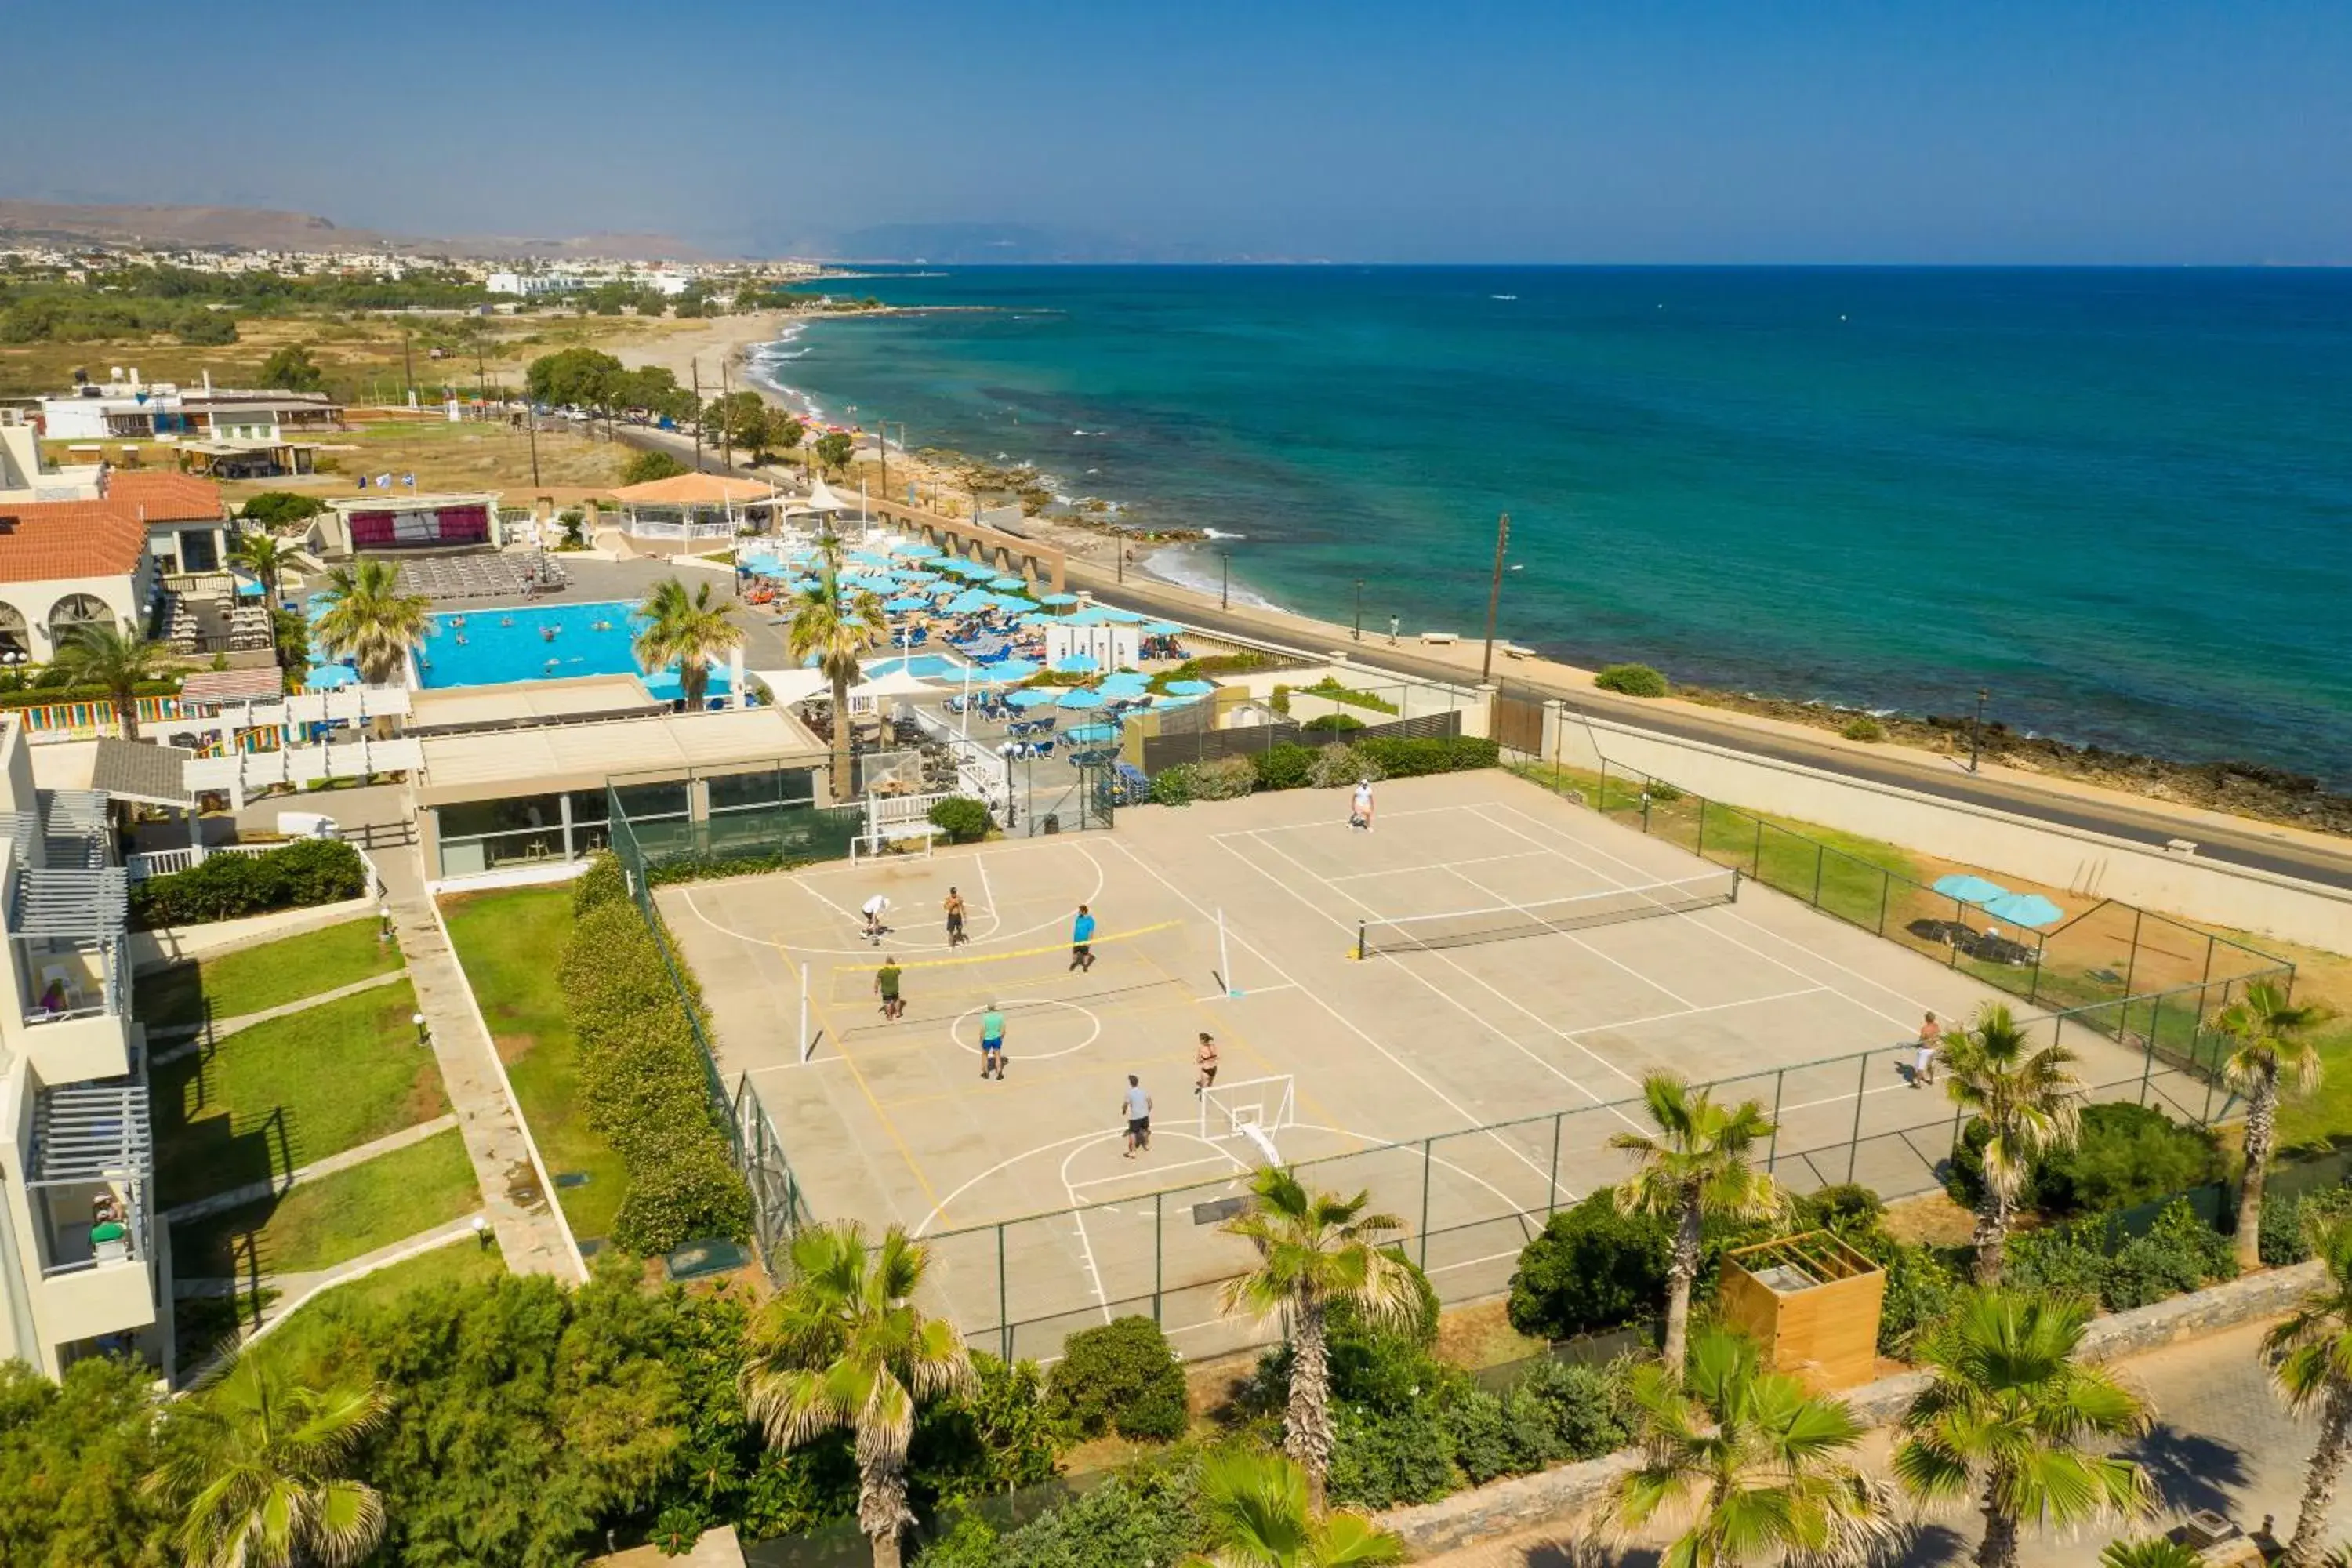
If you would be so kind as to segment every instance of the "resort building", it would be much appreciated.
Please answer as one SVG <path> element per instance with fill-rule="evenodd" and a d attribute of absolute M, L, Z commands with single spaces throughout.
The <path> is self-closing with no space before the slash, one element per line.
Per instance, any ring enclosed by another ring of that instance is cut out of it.
<path fill-rule="evenodd" d="M 125 870 L 114 862 L 104 793 L 37 790 L 24 730 L 12 720 L 0 722 L 0 910 L 8 953 L 0 966 L 0 1360 L 16 1356 L 53 1378 L 79 1356 L 119 1348 L 142 1352 L 162 1362 L 171 1282 L 163 1226 L 152 1206 L 152 1160 L 143 1030 L 131 1016 Z"/>
<path fill-rule="evenodd" d="M 64 467 L 50 462 L 41 451 L 38 431 L 32 424 L 0 413 L 0 506 L 26 502 L 95 500 L 102 494 L 105 468 L 97 462 Z"/>
<path fill-rule="evenodd" d="M 127 505 L 112 497 L 97 500 L 57 501 L 0 506 L 0 662 L 47 663 L 63 638 L 82 625 L 100 623 L 145 629 L 161 590 L 145 524 Z"/>
<path fill-rule="evenodd" d="M 201 390 L 184 391 L 173 383 L 143 383 L 136 368 L 112 371 L 107 384 L 85 383 L 66 395 L 38 400 L 39 425 L 47 439 L 68 441 L 135 440 L 184 436 L 226 441 L 274 442 L 291 433 L 328 432 L 343 427 L 343 409 L 325 394 L 273 389 L 214 389 L 207 378 Z"/>
<path fill-rule="evenodd" d="M 496 548 L 503 543 L 497 493 L 424 494 L 387 489 L 326 500 L 328 510 L 312 520 L 307 541 L 310 548 L 323 558 L 343 562 L 361 552 L 383 552 L 411 550 L 439 551 L 466 547 Z"/>
<path fill-rule="evenodd" d="M 160 572 L 167 575 L 223 571 L 230 556 L 234 531 L 219 488 L 210 480 L 175 473 L 111 471 L 107 478 L 104 498 L 135 515 L 146 530 L 149 549 Z"/>
<path fill-rule="evenodd" d="M 572 293 L 581 289 L 582 281 L 577 276 L 563 272 L 520 272 L 513 270 L 492 271 L 484 281 L 488 292 L 529 299 Z"/>

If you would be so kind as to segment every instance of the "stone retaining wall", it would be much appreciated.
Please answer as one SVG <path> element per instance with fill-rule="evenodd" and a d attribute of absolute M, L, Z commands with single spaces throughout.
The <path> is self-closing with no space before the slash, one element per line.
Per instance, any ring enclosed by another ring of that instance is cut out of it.
<path fill-rule="evenodd" d="M 1422 1556 L 1462 1547 L 1549 1521 L 1566 1523 L 1599 1502 L 1612 1483 L 1633 1468 L 1638 1456 L 1629 1450 L 1464 1491 L 1430 1504 L 1395 1510 L 1381 1516 L 1379 1522 L 1402 1536 L 1414 1555 Z M 2264 1272 L 2142 1308 L 2096 1318 L 2085 1334 L 2084 1350 L 2092 1359 L 2105 1361 L 2132 1356 L 2195 1336 L 2284 1314 L 2324 1279 L 2324 1264 L 2315 1261 Z M 1907 1371 L 1846 1392 L 1845 1396 L 1867 1426 L 1891 1425 L 1928 1382 L 1927 1373 Z"/>

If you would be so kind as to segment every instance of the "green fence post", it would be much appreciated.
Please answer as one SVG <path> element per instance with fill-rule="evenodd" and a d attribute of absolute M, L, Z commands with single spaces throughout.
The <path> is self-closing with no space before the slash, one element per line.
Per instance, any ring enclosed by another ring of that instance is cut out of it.
<path fill-rule="evenodd" d="M 1001 1221 L 996 1226 L 997 1256 L 999 1280 L 999 1303 L 1001 1359 L 1009 1365 L 1013 1362 L 1013 1331 L 1009 1311 L 1005 1252 L 1005 1226 Z"/>
<path fill-rule="evenodd" d="M 1961 1142 L 1963 1110 L 1956 1107 L 1950 1141 L 1950 1153 L 1956 1155 L 1961 1147 Z"/>
<path fill-rule="evenodd" d="M 2152 1070 L 2156 1032 L 2160 1014 L 2161 1002 L 2152 1002 L 2150 1026 L 2143 1042 L 2144 1064 L 2138 1102 L 2144 1109 L 2147 1104 Z M 2192 1065 L 2196 1059 L 2196 1043 L 2192 1037 L 2190 1055 Z"/>
<path fill-rule="evenodd" d="M 1811 906 L 1817 910 L 1820 906 L 1826 849 L 1825 846 L 1816 844 L 1816 872 L 1811 900 Z"/>
<path fill-rule="evenodd" d="M 2126 964 L 2121 994 L 2127 998 L 2133 994 L 2133 982 L 2136 972 L 2137 952 L 2140 946 L 2145 910 L 2136 909 L 2134 929 L 2130 946 L 2126 957 Z M 2210 950 L 2209 938 L 2209 966 Z"/>
<path fill-rule="evenodd" d="M 2212 963 L 2218 939 L 2214 933 L 2209 933 L 2208 951 L 2200 984 L 2210 984 Z"/>
<path fill-rule="evenodd" d="M 1893 877 L 1882 869 L 1881 874 L 1882 893 L 1874 935 L 1885 937 L 1886 917 L 1890 898 Z"/>
<path fill-rule="evenodd" d="M 2033 967 L 2030 976 L 2027 998 L 2030 1005 L 2038 1004 L 2038 986 L 2046 948 L 2046 938 L 2038 937 L 2034 956 Z M 2129 994 L 2128 982 L 2126 982 L 2126 995 Z"/>
<path fill-rule="evenodd" d="M 1163 1192 L 1154 1190 L 1154 1261 L 1153 1319 L 1156 1324 L 1161 1321 L 1164 1240 Z"/>
<path fill-rule="evenodd" d="M 1419 1237 L 1419 1266 L 1425 1269 L 1426 1266 L 1433 1152 L 1433 1139 L 1425 1138 L 1423 1142 L 1424 1164 L 1423 1171 L 1423 1191 Z"/>
<path fill-rule="evenodd" d="M 1699 808 L 1697 817 L 1696 840 L 1694 852 L 1702 859 L 1706 858 L 1706 835 L 1707 799 L 1702 795 L 1699 798 Z"/>
<path fill-rule="evenodd" d="M 1760 880 L 1761 848 L 1765 831 L 1765 822 L 1759 816 L 1757 820 L 1751 870 L 1751 875 Z"/>
<path fill-rule="evenodd" d="M 1547 1215 L 1548 1220 L 1556 1211 L 1556 1201 L 1558 1191 L 1558 1173 L 1563 1112 L 1555 1111 L 1549 1174 L 1547 1194 Z"/>
<path fill-rule="evenodd" d="M 1859 1053 L 1859 1068 L 1854 1115 L 1849 1147 L 1849 1163 L 1846 1180 L 1849 1184 L 1853 1182 L 1858 1158 L 1858 1147 L 1870 1058 L 1869 1053 Z"/>
<path fill-rule="evenodd" d="M 1780 1116 L 1785 1080 L 1785 1068 L 1776 1069 L 1775 1092 L 1771 1120 L 1772 1125 L 1768 1160 L 1768 1174 L 1776 1168 L 1778 1138 L 1780 1130 Z"/>

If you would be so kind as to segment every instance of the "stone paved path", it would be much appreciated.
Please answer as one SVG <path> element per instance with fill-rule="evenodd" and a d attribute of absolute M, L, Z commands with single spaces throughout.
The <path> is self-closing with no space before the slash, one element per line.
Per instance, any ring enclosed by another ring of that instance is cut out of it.
<path fill-rule="evenodd" d="M 456 1115 L 443 1115 L 299 1167 L 282 1179 L 261 1180 L 181 1205 L 164 1212 L 165 1222 L 176 1224 L 277 1195 L 300 1182 L 333 1173 L 422 1141 L 457 1125 Z"/>
<path fill-rule="evenodd" d="M 520 1116 L 438 914 L 429 897 L 420 889 L 392 900 L 393 921 L 428 1027 L 446 1093 L 467 1147 L 507 1267 L 515 1274 L 547 1273 L 572 1280 L 584 1279 L 584 1270 L 535 1163 Z"/>
<path fill-rule="evenodd" d="M 2151 1432 L 2126 1449 L 2149 1468 L 2164 1501 L 2157 1520 L 2128 1531 L 2095 1527 L 2068 1541 L 2028 1532 L 2020 1555 L 2024 1568 L 2082 1568 L 2117 1535 L 2158 1532 L 2196 1508 L 2212 1510 L 2252 1531 L 2270 1514 L 2282 1537 L 2292 1529 L 2305 1464 L 2316 1436 L 2315 1425 L 2288 1415 L 2256 1362 L 2256 1351 L 2267 1323 L 2255 1323 L 2120 1361 L 2116 1368 L 2151 1401 L 2157 1419 Z M 1446 1568 L 1644 1568 L 1656 1562 L 1655 1551 L 1638 1548 L 1577 1555 L 1578 1534 L 1562 1526 L 1543 1527 L 1420 1561 Z M 1902 1568 L 1955 1568 L 1969 1560 L 1977 1545 L 1979 1522 L 1971 1513 L 1953 1512 L 1931 1518 L 1901 1562 Z M 1877 1433 L 1864 1450 L 1872 1462 L 1883 1462 L 1892 1439 Z M 2338 1535 L 2352 1538 L 2352 1497 L 2337 1505 Z"/>

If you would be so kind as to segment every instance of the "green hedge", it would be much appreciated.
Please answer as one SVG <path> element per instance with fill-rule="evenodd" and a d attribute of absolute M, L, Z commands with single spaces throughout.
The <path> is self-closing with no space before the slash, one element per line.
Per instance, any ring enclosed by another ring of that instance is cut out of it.
<path fill-rule="evenodd" d="M 2021 1194 L 2021 1205 L 2055 1218 L 2133 1207 L 2221 1179 L 2225 1166 L 2212 1132 L 2175 1123 L 2158 1110 L 2121 1101 L 2095 1103 L 2083 1108 L 2077 1142 L 2036 1159 Z M 1982 1149 L 1988 1135 L 1983 1121 L 1970 1121 L 1951 1160 L 1946 1187 L 1957 1202 L 1973 1209 L 1982 1197 Z"/>
<path fill-rule="evenodd" d="M 1152 803 L 1177 806 L 1196 801 L 1238 798 L 1256 791 L 1343 786 L 1359 778 L 1385 779 L 1480 769 L 1498 765 L 1498 746 L 1494 741 L 1475 737 L 1411 738 L 1373 735 L 1318 747 L 1284 742 L 1257 753 L 1178 764 L 1163 770 L 1152 779 Z"/>
<path fill-rule="evenodd" d="M 1094 1438 L 1111 1429 L 1130 1439 L 1171 1440 L 1183 1435 L 1188 1424 L 1184 1373 L 1159 1324 L 1148 1317 L 1128 1316 L 1070 1336 L 1047 1378 L 1045 1403 L 1047 1417 L 1076 1438 Z"/>
<path fill-rule="evenodd" d="M 215 854 L 188 870 L 151 879 L 130 889 L 130 916 L 133 926 L 145 929 L 197 924 L 292 908 L 310 907 L 362 897 L 368 891 L 366 867 L 353 846 L 339 840 L 305 839 L 261 855 Z"/>
<path fill-rule="evenodd" d="M 987 837 L 993 823 L 983 802 L 968 797 L 951 796 L 934 803 L 928 810 L 928 820 L 943 833 L 951 844 L 978 842 Z"/>
<path fill-rule="evenodd" d="M 717 1237 L 740 1241 L 749 1235 L 752 1205 L 709 1097 L 709 1068 L 688 1010 L 701 1006 L 691 975 L 678 974 L 688 994 L 681 998 L 656 933 L 632 900 L 617 862 L 609 853 L 598 856 L 574 887 L 574 928 L 562 962 L 561 978 L 579 1046 L 578 1092 L 591 1126 L 611 1142 L 627 1168 L 630 1184 L 611 1239 L 625 1250 L 646 1256 L 670 1251 L 689 1241 Z"/>
<path fill-rule="evenodd" d="M 1654 668 L 1640 663 L 1621 663 L 1607 666 L 1595 675 L 1594 683 L 1597 688 L 1639 698 L 1661 698 L 1669 694 L 1670 686 L 1665 677 Z"/>
<path fill-rule="evenodd" d="M 2115 1245 L 2108 1218 L 2100 1216 L 2014 1235 L 2005 1246 L 2005 1282 L 2021 1289 L 2042 1289 L 2094 1299 L 2109 1310 L 2127 1310 L 2236 1277 L 2237 1268 L 2231 1242 L 2199 1218 L 2186 1201 L 2176 1201 L 2165 1208 L 2147 1233 Z"/>

